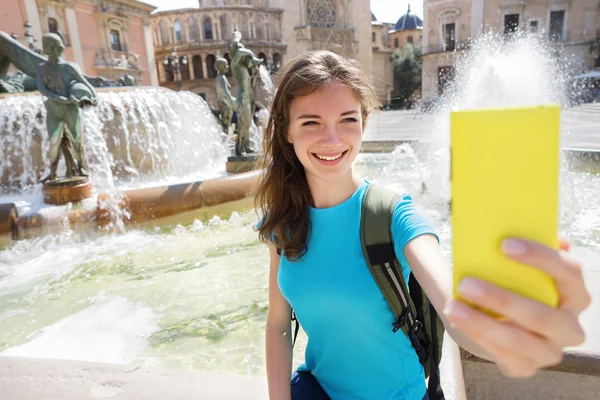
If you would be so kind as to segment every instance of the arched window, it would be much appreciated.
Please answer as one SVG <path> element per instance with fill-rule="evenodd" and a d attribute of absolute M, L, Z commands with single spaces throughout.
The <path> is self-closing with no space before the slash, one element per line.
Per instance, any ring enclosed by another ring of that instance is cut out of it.
<path fill-rule="evenodd" d="M 160 36 L 162 44 L 167 44 L 171 42 L 170 34 L 169 30 L 169 26 L 166 20 L 161 20 L 159 24 L 160 32 Z"/>
<path fill-rule="evenodd" d="M 280 54 L 278 53 L 274 53 L 273 56 L 273 65 L 274 71 L 276 71 L 280 69 L 282 65 L 282 59 Z"/>
<path fill-rule="evenodd" d="M 259 53 L 258 53 L 257 57 L 259 58 L 263 58 L 261 59 L 265 60 L 265 64 L 267 59 L 265 53 L 261 52 Z"/>
<path fill-rule="evenodd" d="M 189 42 L 199 42 L 200 40 L 200 34 L 198 22 L 196 18 L 192 16 L 188 18 L 188 19 L 189 34 L 188 39 Z"/>
<path fill-rule="evenodd" d="M 194 79 L 203 79 L 202 59 L 200 55 L 196 55 L 192 57 L 193 71 L 194 75 Z"/>
<path fill-rule="evenodd" d="M 173 82 L 174 80 L 174 76 L 173 71 L 171 67 L 172 66 L 171 61 L 169 58 L 168 63 L 169 64 L 162 64 L 164 65 L 165 77 L 166 82 Z"/>
<path fill-rule="evenodd" d="M 179 21 L 175 21 L 174 23 L 175 37 L 177 42 L 183 41 L 182 40 L 182 38 L 181 25 Z"/>
<path fill-rule="evenodd" d="M 189 66 L 187 63 L 187 61 L 185 64 L 181 63 L 182 59 L 180 59 L 180 76 L 182 81 L 189 80 L 190 80 L 190 77 Z"/>
<path fill-rule="evenodd" d="M 336 21 L 336 13 L 334 1 L 330 0 L 308 0 L 306 3 L 307 20 L 311 26 L 321 28 L 330 28 L 334 26 Z"/>
<path fill-rule="evenodd" d="M 211 40 L 213 39 L 213 35 L 212 24 L 211 19 L 207 17 L 207 18 L 204 19 L 203 23 L 204 35 L 204 39 L 207 40 Z"/>
<path fill-rule="evenodd" d="M 206 57 L 207 68 L 208 78 L 215 78 L 217 75 L 217 73 L 214 66 L 216 59 L 217 58 L 213 55 L 211 54 Z"/>
<path fill-rule="evenodd" d="M 51 33 L 57 33 L 58 31 L 58 21 L 54 18 L 48 18 L 48 32 Z"/>
<path fill-rule="evenodd" d="M 255 31 L 256 37 L 254 38 L 260 40 L 264 40 L 266 39 L 265 34 L 266 21 L 260 20 L 255 26 Z"/>

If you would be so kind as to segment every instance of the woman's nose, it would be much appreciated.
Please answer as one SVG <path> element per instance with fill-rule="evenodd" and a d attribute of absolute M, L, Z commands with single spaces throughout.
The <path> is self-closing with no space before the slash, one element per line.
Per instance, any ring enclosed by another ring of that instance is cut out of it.
<path fill-rule="evenodd" d="M 323 136 L 321 140 L 322 144 L 330 146 L 336 146 L 342 143 L 340 133 L 336 126 L 327 126 L 324 130 Z"/>

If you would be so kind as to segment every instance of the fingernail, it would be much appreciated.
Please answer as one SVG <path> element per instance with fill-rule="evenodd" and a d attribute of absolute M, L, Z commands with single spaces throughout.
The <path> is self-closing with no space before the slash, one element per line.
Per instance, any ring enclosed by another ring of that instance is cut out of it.
<path fill-rule="evenodd" d="M 484 294 L 484 290 L 482 286 L 478 282 L 474 280 L 469 278 L 464 278 L 460 283 L 458 287 L 458 292 L 465 297 L 469 299 L 481 298 Z"/>
<path fill-rule="evenodd" d="M 517 239 L 504 239 L 501 245 L 501 249 L 504 254 L 509 255 L 522 255 L 526 253 L 528 249 L 526 245 L 521 241 Z"/>
<path fill-rule="evenodd" d="M 468 319 L 470 315 L 470 311 L 468 306 L 458 301 L 453 301 L 446 307 L 445 313 L 451 320 L 456 321 L 460 321 Z"/>

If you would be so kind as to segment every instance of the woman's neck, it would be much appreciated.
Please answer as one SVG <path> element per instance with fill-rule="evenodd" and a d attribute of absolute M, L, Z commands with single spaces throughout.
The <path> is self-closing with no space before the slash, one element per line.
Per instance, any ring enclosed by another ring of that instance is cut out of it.
<path fill-rule="evenodd" d="M 329 208 L 340 204 L 351 197 L 361 185 L 363 181 L 356 177 L 354 175 L 351 170 L 347 175 L 336 180 L 323 180 L 313 176 L 307 176 L 307 180 L 314 203 L 314 208 Z"/>

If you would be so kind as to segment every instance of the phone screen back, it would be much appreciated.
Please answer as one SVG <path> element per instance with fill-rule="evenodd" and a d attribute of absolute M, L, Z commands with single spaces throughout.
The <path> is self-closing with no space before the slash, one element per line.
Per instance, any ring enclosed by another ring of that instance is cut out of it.
<path fill-rule="evenodd" d="M 537 269 L 510 260 L 500 252 L 501 240 L 510 237 L 520 237 L 533 240 L 554 248 L 558 248 L 558 201 L 560 110 L 558 105 L 538 107 L 465 111 L 453 112 L 451 116 L 451 197 L 452 238 L 455 298 L 457 286 L 461 279 L 468 276 L 480 278 L 517 293 L 553 306 L 558 305 L 558 295 L 555 284 L 551 277 Z"/>

